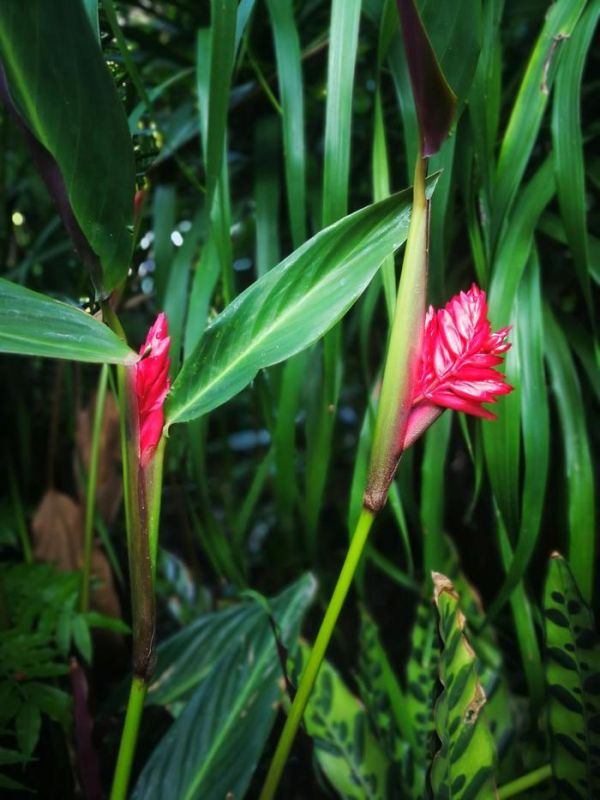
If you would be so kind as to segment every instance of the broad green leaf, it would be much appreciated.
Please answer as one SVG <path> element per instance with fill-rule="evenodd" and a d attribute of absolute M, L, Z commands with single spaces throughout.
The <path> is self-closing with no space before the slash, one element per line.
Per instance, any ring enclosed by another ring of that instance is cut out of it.
<path fill-rule="evenodd" d="M 275 640 L 265 609 L 257 605 L 256 623 L 250 628 L 243 624 L 232 630 L 230 614 L 228 629 L 221 626 L 223 614 L 210 615 L 201 623 L 187 627 L 179 636 L 186 635 L 189 646 L 162 674 L 169 685 L 168 698 L 189 696 L 186 705 L 146 763 L 135 788 L 133 798 L 147 800 L 175 797 L 179 800 L 221 800 L 228 796 L 243 798 L 276 715 L 281 695 L 282 673 Z M 295 646 L 304 613 L 314 597 L 316 585 L 311 575 L 306 575 L 271 603 L 271 610 L 284 646 L 289 650 Z M 159 696 L 166 697 L 158 675 L 155 685 L 154 700 Z M 207 643 L 211 652 L 208 659 L 203 649 Z M 208 623 L 212 629 L 209 636 L 205 636 Z M 193 638 L 194 631 L 200 634 L 198 639 Z"/>
<path fill-rule="evenodd" d="M 592 612 L 581 597 L 568 564 L 558 553 L 551 556 L 544 594 L 544 610 L 546 641 L 546 673 L 548 689 L 548 711 L 552 742 L 552 768 L 560 797 L 593 800 L 600 795 L 600 643 L 595 628 Z"/>
<path fill-rule="evenodd" d="M 596 540 L 595 519 L 596 511 L 594 471 L 582 394 L 578 376 L 566 338 L 547 305 L 544 310 L 544 322 L 547 365 L 558 409 L 564 449 L 564 467 L 568 488 L 568 553 L 569 563 L 580 591 L 587 603 L 591 603 L 595 581 L 595 560 Z"/>
<path fill-rule="evenodd" d="M 83 4 L 69 0 L 31 0 L 25 4 L 14 0 L 0 2 L 0 55 L 10 95 L 23 122 L 37 143 L 34 155 L 78 250 L 90 269 L 99 294 L 106 294 L 127 275 L 132 245 L 130 226 L 132 222 L 134 183 L 134 158 L 126 118 Z"/>
<path fill-rule="evenodd" d="M 309 736 L 313 739 L 314 755 L 322 771 L 339 796 L 345 800 L 386 800 L 389 796 L 388 777 L 389 761 L 372 734 L 364 708 L 358 699 L 349 690 L 338 673 L 326 659 L 320 668 L 319 673 L 304 715 L 304 725 Z M 295 664 L 295 672 L 300 676 L 310 654 L 310 647 L 303 645 Z"/>
<path fill-rule="evenodd" d="M 551 86 L 556 73 L 556 63 L 560 55 L 560 49 L 569 38 L 585 4 L 585 0 L 557 0 L 549 9 L 542 29 L 533 49 L 513 107 L 502 143 L 497 168 L 493 204 L 492 237 L 494 247 L 507 220 L 507 216 L 520 184 L 537 137 L 549 96 Z"/>
<path fill-rule="evenodd" d="M 314 342 L 341 317 L 366 286 L 385 257 L 405 240 L 410 213 L 409 192 L 405 191 L 355 213 L 319 233 L 237 297 L 206 330 L 195 351 L 187 358 L 174 384 L 167 402 L 167 424 L 191 420 L 224 403 L 248 384 L 260 369 L 285 360 Z"/>
<path fill-rule="evenodd" d="M 88 362 L 134 364 L 138 359 L 138 355 L 107 327 L 88 314 L 71 305 L 55 300 L 0 278 L 0 352 L 75 360 Z"/>
<path fill-rule="evenodd" d="M 171 706 L 175 703 L 187 702 L 197 687 L 214 671 L 216 663 L 230 658 L 245 642 L 252 641 L 255 636 L 259 638 L 268 622 L 262 609 L 257 603 L 245 602 L 226 610 L 202 615 L 180 631 L 158 645 L 157 652 L 157 661 L 152 681 L 149 687 L 147 703 Z M 314 581 L 306 576 L 270 602 L 273 614 L 277 622 L 297 593 L 308 604 L 314 590 Z"/>
<path fill-rule="evenodd" d="M 552 111 L 553 150 L 558 201 L 579 281 L 590 312 L 593 312 L 588 265 L 589 258 L 586 225 L 586 197 L 580 104 L 581 100 L 581 85 L 584 68 L 600 12 L 600 5 L 597 1 L 589 4 L 571 36 L 564 44 L 564 50 L 556 80 Z"/>
<path fill-rule="evenodd" d="M 410 652 L 406 668 L 406 714 L 412 727 L 415 744 L 409 751 L 410 767 L 406 772 L 404 779 L 408 795 L 415 800 L 425 800 L 430 797 L 429 772 L 437 743 L 435 730 L 434 711 L 435 702 L 439 693 L 438 673 L 440 656 L 434 612 L 430 602 L 422 601 L 417 606 L 415 619 L 412 627 Z"/>
<path fill-rule="evenodd" d="M 459 597 L 449 579 L 439 573 L 434 573 L 434 598 L 440 618 L 440 634 L 443 642 L 440 664 L 440 678 L 444 688 L 436 707 L 435 716 L 437 732 L 441 742 L 441 747 L 433 761 L 431 779 L 435 797 L 450 797 L 456 800 L 463 798 L 476 798 L 480 800 L 493 800 L 496 796 L 494 781 L 495 755 L 494 743 L 488 728 L 485 713 L 486 695 L 479 679 L 477 658 L 465 635 L 465 618 L 459 607 Z"/>

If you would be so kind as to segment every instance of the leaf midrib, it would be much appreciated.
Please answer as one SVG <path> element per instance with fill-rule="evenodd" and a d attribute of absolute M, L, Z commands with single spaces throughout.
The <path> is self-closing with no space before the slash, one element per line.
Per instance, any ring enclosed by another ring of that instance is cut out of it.
<path fill-rule="evenodd" d="M 299 304 L 295 303 L 292 308 L 288 307 L 282 314 L 276 316 L 272 324 L 264 329 L 263 333 L 251 340 L 249 346 L 241 351 L 237 357 L 230 361 L 227 367 L 219 372 L 212 380 L 205 384 L 202 390 L 194 395 L 192 399 L 180 407 L 176 414 L 166 422 L 166 430 L 178 421 L 187 410 L 197 404 L 199 398 L 204 396 L 230 372 L 236 368 L 239 363 L 243 361 L 255 350 L 280 327 L 285 327 L 284 322 L 293 316 Z M 328 273 L 327 277 L 317 283 L 307 292 L 301 295 L 303 302 L 315 293 L 322 290 L 323 286 L 331 282 L 332 277 L 338 274 L 340 269 L 347 264 L 347 259 L 341 266 Z M 381 260 L 372 270 L 374 274 L 386 256 L 383 256 Z M 194 353 L 189 358 L 195 358 Z"/>

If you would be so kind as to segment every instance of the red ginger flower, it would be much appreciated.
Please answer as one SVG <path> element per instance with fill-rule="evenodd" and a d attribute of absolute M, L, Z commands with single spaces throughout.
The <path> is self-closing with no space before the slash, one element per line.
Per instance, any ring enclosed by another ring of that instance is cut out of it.
<path fill-rule="evenodd" d="M 403 447 L 407 448 L 446 407 L 488 419 L 495 419 L 495 415 L 483 407 L 483 403 L 495 403 L 497 396 L 509 393 L 514 388 L 505 382 L 505 376 L 493 368 L 502 363 L 502 355 L 512 346 L 506 340 L 510 327 L 503 328 L 493 334 L 487 315 L 488 310 L 485 293 L 473 284 L 470 290 L 454 297 L 443 309 L 435 310 L 430 306 L 425 319 L 425 327 L 413 403 Z"/>
<path fill-rule="evenodd" d="M 168 354 L 171 339 L 168 335 L 168 324 L 165 315 L 161 312 L 149 331 L 146 340 L 140 350 L 141 359 L 135 366 L 135 392 L 138 406 L 139 438 L 138 453 L 141 467 L 145 467 L 153 457 L 160 439 L 164 425 L 164 400 L 170 388 L 170 382 L 168 376 L 170 361 Z"/>

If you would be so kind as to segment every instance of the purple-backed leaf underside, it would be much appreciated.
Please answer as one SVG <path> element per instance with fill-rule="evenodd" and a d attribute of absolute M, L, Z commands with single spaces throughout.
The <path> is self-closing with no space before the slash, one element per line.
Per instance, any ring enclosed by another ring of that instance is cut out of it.
<path fill-rule="evenodd" d="M 422 155 L 426 157 L 436 153 L 447 136 L 452 123 L 456 102 L 456 98 L 441 69 L 415 4 L 414 0 L 396 0 L 400 17 L 402 35 L 419 125 Z"/>

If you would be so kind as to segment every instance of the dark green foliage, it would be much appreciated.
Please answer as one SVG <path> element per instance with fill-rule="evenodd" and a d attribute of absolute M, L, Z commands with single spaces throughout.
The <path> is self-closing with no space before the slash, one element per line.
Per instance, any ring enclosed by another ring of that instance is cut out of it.
<path fill-rule="evenodd" d="M 429 777 L 433 757 L 437 746 L 434 715 L 435 702 L 440 692 L 439 675 L 439 644 L 437 626 L 433 607 L 431 601 L 422 600 L 418 605 L 412 631 L 410 654 L 406 668 L 406 713 L 410 721 L 414 737 L 414 744 L 409 753 L 405 781 L 408 795 L 416 800 L 425 800 L 431 796 Z"/>
<path fill-rule="evenodd" d="M 552 766 L 559 796 L 566 798 L 593 800 L 600 792 L 600 641 L 597 634 L 592 613 L 578 590 L 567 561 L 557 553 L 550 560 L 544 595 L 544 615 L 546 639 L 546 662 L 548 719 L 552 742 Z"/>
<path fill-rule="evenodd" d="M 293 652 L 303 617 L 314 596 L 316 588 L 314 579 L 309 573 L 272 601 L 254 602 L 228 611 L 199 618 L 179 634 L 166 641 L 160 651 L 156 680 L 150 688 L 150 702 L 165 704 L 177 718 L 150 757 L 137 783 L 133 796 L 137 798 L 161 798 L 171 794 L 175 797 L 204 800 L 223 798 L 230 792 L 242 797 L 251 779 L 259 756 L 274 721 L 284 682 L 275 639 L 269 619 L 269 613 L 279 632 L 281 646 Z"/>
<path fill-rule="evenodd" d="M 353 696 L 335 669 L 326 661 L 322 666 L 304 717 L 307 733 L 312 737 L 315 757 L 327 780 L 336 790 L 338 795 L 346 800 L 383 800 L 394 797 L 394 789 L 389 780 L 390 763 L 370 730 L 367 714 L 357 698 Z M 304 645 L 300 650 L 301 658 L 295 666 L 295 674 L 299 676 L 311 650 Z"/>

